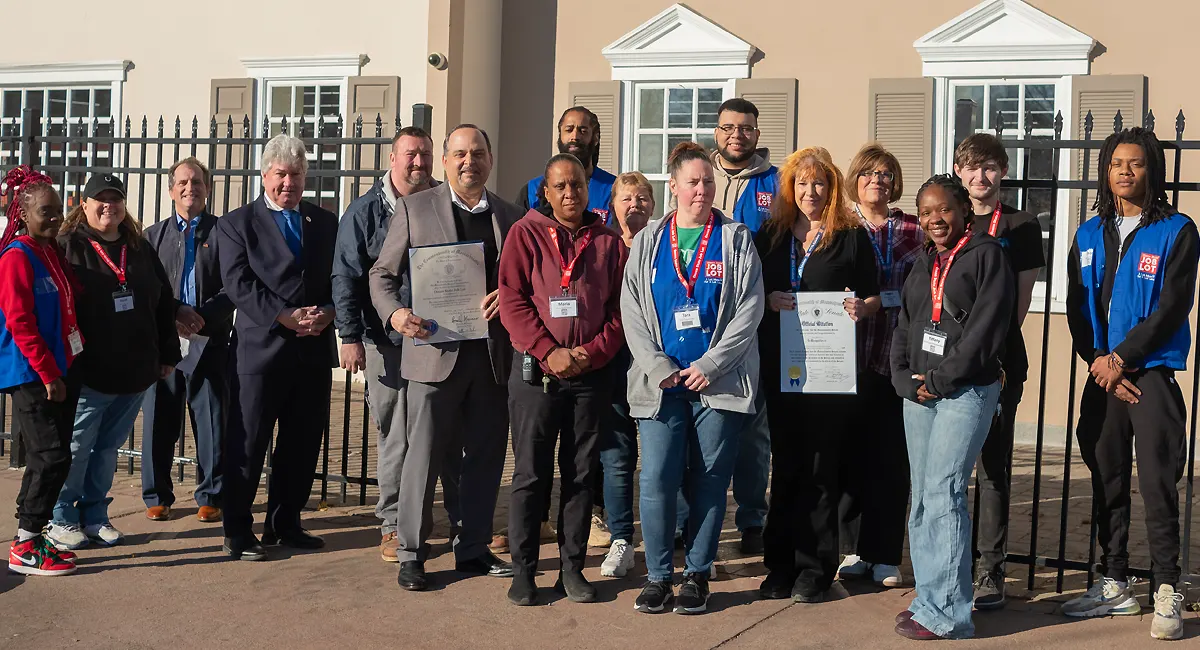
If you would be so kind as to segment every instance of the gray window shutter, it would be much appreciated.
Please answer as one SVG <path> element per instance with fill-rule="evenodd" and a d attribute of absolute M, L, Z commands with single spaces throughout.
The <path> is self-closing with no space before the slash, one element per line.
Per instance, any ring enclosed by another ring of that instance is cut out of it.
<path fill-rule="evenodd" d="M 1085 119 L 1090 110 L 1093 118 L 1092 140 L 1102 141 L 1114 132 L 1114 118 L 1119 110 L 1122 117 L 1122 128 L 1142 126 L 1147 109 L 1148 79 L 1141 75 L 1081 75 L 1072 77 L 1072 104 L 1076 118 L 1074 137 L 1083 140 L 1085 133 Z M 1088 192 L 1085 212 L 1080 212 L 1080 191 L 1071 191 L 1072 229 L 1091 213 L 1091 205 L 1095 198 L 1095 190 Z M 1099 147 L 1088 150 L 1088 181 L 1097 180 Z M 1084 151 L 1075 151 L 1075 179 L 1083 179 Z M 1063 134 L 1067 137 L 1073 134 Z"/>
<path fill-rule="evenodd" d="M 620 81 L 603 81 L 601 82 L 573 82 L 569 84 L 569 92 L 570 106 L 583 106 L 592 111 L 597 117 L 600 123 L 601 143 L 598 167 L 615 174 L 619 172 L 619 154 L 620 150 L 622 85 Z"/>
<path fill-rule="evenodd" d="M 735 95 L 750 101 L 759 109 L 760 149 L 769 149 L 771 163 L 779 165 L 796 149 L 797 129 L 797 98 L 798 80 L 780 78 L 778 79 L 740 79 L 735 82 Z"/>
<path fill-rule="evenodd" d="M 352 76 L 347 79 L 348 97 L 348 116 L 344 132 L 347 137 L 354 137 L 357 120 L 362 119 L 362 138 L 390 137 L 395 135 L 399 108 L 400 77 L 391 76 Z M 386 145 L 364 145 L 360 148 L 357 170 L 379 170 L 388 168 L 390 148 Z M 345 179 L 343 189 L 346 204 L 369 189 L 377 179 L 365 176 Z M 346 163 L 353 163 L 352 153 Z"/>
<path fill-rule="evenodd" d="M 246 118 L 251 119 L 251 135 L 256 131 L 254 110 L 255 106 L 255 78 L 237 78 L 233 79 L 215 79 L 211 80 L 210 105 L 210 114 L 216 120 L 218 138 L 225 138 L 229 133 L 229 121 L 233 123 L 233 137 L 239 138 L 243 137 Z M 245 145 L 221 145 L 212 146 L 211 158 L 205 160 L 202 149 L 198 151 L 198 157 L 207 164 L 211 161 L 214 174 L 214 180 L 208 208 L 215 214 L 223 214 L 242 205 L 256 197 L 249 196 L 250 185 L 246 184 L 247 177 L 222 175 L 217 170 L 228 169 L 241 170 L 250 162 L 245 159 Z M 201 137 L 207 137 L 211 124 L 202 122 L 200 126 Z M 226 165 L 227 155 L 230 161 Z"/>
<path fill-rule="evenodd" d="M 867 140 L 880 143 L 899 160 L 906 188 L 911 188 L 898 203 L 898 207 L 915 215 L 915 191 L 932 173 L 933 114 L 933 80 L 928 78 L 902 78 L 897 79 L 870 79 L 869 86 L 868 126 Z"/>

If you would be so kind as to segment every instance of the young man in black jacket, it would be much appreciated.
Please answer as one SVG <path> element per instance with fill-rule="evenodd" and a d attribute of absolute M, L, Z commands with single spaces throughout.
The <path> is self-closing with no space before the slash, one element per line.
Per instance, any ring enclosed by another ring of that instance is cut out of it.
<path fill-rule="evenodd" d="M 1101 580 L 1087 593 L 1063 605 L 1067 616 L 1137 615 L 1140 611 L 1128 574 L 1132 454 L 1136 448 L 1139 490 L 1143 498 L 1154 579 L 1159 584 L 1150 636 L 1157 639 L 1182 638 L 1181 595 L 1174 589 L 1180 578 L 1180 529 L 1177 485 L 1186 465 L 1185 406 L 1174 373 L 1185 369 L 1191 343 L 1188 316 L 1192 306 L 1200 254 L 1200 237 L 1192 220 L 1169 205 L 1165 191 L 1165 155 L 1153 132 L 1136 127 L 1109 136 L 1100 152 L 1096 216 L 1079 227 L 1069 256 L 1067 314 L 1076 352 L 1089 364 L 1093 380 L 1084 390 L 1077 434 L 1083 459 L 1091 471 L 1099 542 L 1103 550 Z"/>

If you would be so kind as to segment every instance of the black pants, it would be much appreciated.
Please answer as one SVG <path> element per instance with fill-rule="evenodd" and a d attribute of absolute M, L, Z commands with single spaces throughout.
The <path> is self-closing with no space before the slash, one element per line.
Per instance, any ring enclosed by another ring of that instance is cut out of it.
<path fill-rule="evenodd" d="M 772 463 L 771 495 L 764 537 L 764 564 L 768 570 L 790 576 L 811 578 L 822 589 L 828 588 L 834 580 L 839 558 L 839 505 L 842 497 L 841 450 L 850 419 L 854 417 L 858 403 L 855 396 L 783 394 L 772 391 L 767 394 L 768 416 L 771 435 Z"/>
<path fill-rule="evenodd" d="M 1002 390 L 1000 398 L 1000 414 L 993 417 L 991 426 L 977 462 L 977 476 L 979 495 L 978 527 L 976 549 L 979 560 L 978 571 L 1004 573 L 1009 522 L 1012 458 L 1016 412 L 1023 394 L 1023 382 L 1014 381 L 1010 378 Z"/>
<path fill-rule="evenodd" d="M 15 387 L 11 393 L 18 433 L 26 452 L 26 467 L 17 498 L 17 514 L 20 530 L 38 534 L 51 519 L 53 509 L 71 466 L 70 442 L 79 394 L 79 384 L 68 383 L 67 398 L 62 402 L 51 402 L 46 397 L 46 387 L 40 380 Z"/>
<path fill-rule="evenodd" d="M 328 424 L 332 374 L 329 367 L 314 365 L 263 374 L 232 374 L 230 418 L 224 453 L 225 466 L 224 529 L 226 537 L 249 536 L 253 520 L 251 510 L 276 422 L 279 430 L 273 449 L 268 489 L 267 517 L 263 529 L 283 533 L 300 529 L 300 512 L 309 500 L 325 428 Z"/>
<path fill-rule="evenodd" d="M 842 452 L 843 475 L 841 483 L 844 491 L 840 506 L 840 542 L 844 553 L 858 555 L 865 563 L 897 566 L 901 564 L 906 526 L 906 513 L 910 490 L 910 478 L 903 418 L 903 399 L 898 396 L 889 378 L 872 371 L 859 372 L 858 395 L 860 414 L 852 426 L 847 427 Z"/>
<path fill-rule="evenodd" d="M 563 570 L 582 570 L 584 566 L 596 480 L 599 469 L 599 435 L 608 410 L 612 408 L 610 366 L 567 380 L 551 380 L 548 394 L 540 382 L 532 385 L 521 380 L 520 366 L 515 363 L 509 383 L 509 405 L 515 466 L 510 505 L 509 538 L 514 570 L 530 576 L 536 572 L 539 553 L 539 531 L 543 513 L 553 484 L 555 443 L 559 445 L 560 500 L 557 531 Z"/>
<path fill-rule="evenodd" d="M 1144 504 L 1147 534 L 1154 578 L 1160 584 L 1176 585 L 1180 577 L 1180 517 L 1177 485 L 1184 473 L 1187 457 L 1185 428 L 1186 418 L 1183 398 L 1172 371 L 1160 367 L 1126 375 L 1142 392 L 1137 405 L 1130 405 L 1104 392 L 1090 380 L 1082 395 L 1080 420 L 1077 432 L 1081 455 L 1091 471 L 1099 542 L 1104 554 L 1101 562 L 1106 576 L 1122 582 L 1128 579 L 1128 544 L 1131 519 L 1131 479 L 1133 452 L 1136 448 L 1139 488 Z"/>

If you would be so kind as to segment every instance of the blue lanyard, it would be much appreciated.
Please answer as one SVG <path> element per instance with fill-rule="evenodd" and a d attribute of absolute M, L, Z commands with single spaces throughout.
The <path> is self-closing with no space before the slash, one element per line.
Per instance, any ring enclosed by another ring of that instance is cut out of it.
<path fill-rule="evenodd" d="M 885 284 L 890 281 L 892 270 L 893 240 L 893 233 L 894 221 L 890 213 L 887 219 L 887 227 L 886 258 L 881 250 L 869 223 L 863 215 L 857 203 L 855 203 L 855 209 L 863 223 L 867 229 L 874 253 L 884 279 Z"/>
<path fill-rule="evenodd" d="M 823 235 L 824 227 L 822 226 L 816 236 L 808 247 L 802 260 L 797 263 L 797 246 L 798 242 L 793 234 L 793 241 L 790 247 L 790 261 L 791 283 L 793 291 L 801 291 L 801 281 L 805 267 L 817 245 L 818 245 Z"/>

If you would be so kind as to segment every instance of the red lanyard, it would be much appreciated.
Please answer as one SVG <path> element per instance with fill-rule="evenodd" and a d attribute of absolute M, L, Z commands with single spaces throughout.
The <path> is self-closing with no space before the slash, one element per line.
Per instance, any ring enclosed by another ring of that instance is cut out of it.
<path fill-rule="evenodd" d="M 941 266 L 940 256 L 935 258 L 931 276 L 931 293 L 932 303 L 931 320 L 935 326 L 940 322 L 942 310 L 945 284 L 951 266 L 957 254 L 965 245 L 970 238 L 970 234 L 965 234 L 951 251 L 946 261 L 944 270 Z"/>
<path fill-rule="evenodd" d="M 714 219 L 711 212 L 696 249 L 689 278 L 685 276 L 681 263 L 679 248 L 679 241 L 676 222 L 678 217 L 672 217 L 670 227 L 670 241 L 672 249 L 672 260 L 678 277 L 685 289 L 689 302 L 694 300 L 694 290 L 714 226 Z"/>
<path fill-rule="evenodd" d="M 126 288 L 126 274 L 127 246 L 123 244 L 121 249 L 120 268 L 116 266 L 100 244 L 93 240 L 89 240 L 89 242 L 103 262 L 113 271 L 117 278 L 118 282 L 122 288 Z"/>
<path fill-rule="evenodd" d="M 53 261 L 48 265 L 48 269 L 51 273 L 56 284 L 59 285 L 66 298 L 66 312 L 69 319 L 72 331 L 75 329 L 75 317 L 74 312 L 73 289 L 70 280 L 62 266 L 62 261 L 52 243 L 44 249 L 46 253 L 47 259 Z"/>
<path fill-rule="evenodd" d="M 995 237 L 998 231 L 998 229 L 1002 211 L 1002 206 L 998 201 L 990 222 L 988 232 L 989 236 Z"/>
<path fill-rule="evenodd" d="M 560 266 L 562 273 L 560 285 L 564 296 L 568 293 L 568 289 L 575 265 L 582 256 L 585 250 L 592 240 L 594 232 L 590 229 L 585 230 L 578 240 L 577 251 L 568 264 L 559 244 L 557 228 L 550 226 L 549 231 L 550 236 L 554 243 L 555 247 L 560 254 Z"/>

